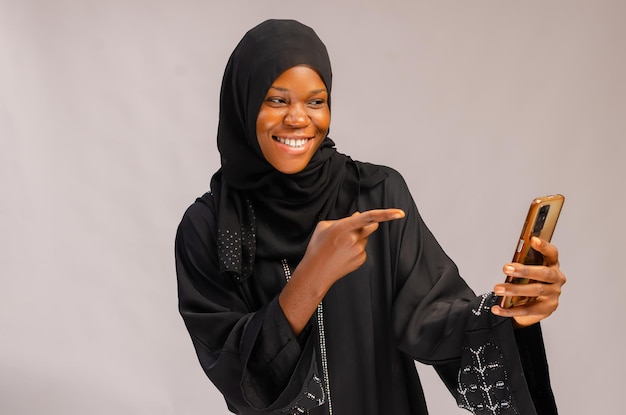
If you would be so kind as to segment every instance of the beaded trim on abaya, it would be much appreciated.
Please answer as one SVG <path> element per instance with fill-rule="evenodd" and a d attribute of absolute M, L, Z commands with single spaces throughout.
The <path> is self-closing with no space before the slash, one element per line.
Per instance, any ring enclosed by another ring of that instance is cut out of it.
<path fill-rule="evenodd" d="M 316 376 L 310 381 L 306 388 L 302 398 L 297 401 L 296 405 L 290 408 L 284 413 L 297 414 L 309 414 L 308 409 L 320 406 L 326 401 L 328 402 L 328 411 L 329 415 L 333 415 L 328 366 L 323 311 L 323 305 L 321 301 L 317 308 L 317 324 L 318 328 L 320 353 L 323 376 L 323 381 Z M 291 271 L 286 260 L 284 258 L 281 262 L 285 276 L 286 281 L 289 282 L 291 275 Z M 314 390 L 319 390 L 316 394 Z"/>

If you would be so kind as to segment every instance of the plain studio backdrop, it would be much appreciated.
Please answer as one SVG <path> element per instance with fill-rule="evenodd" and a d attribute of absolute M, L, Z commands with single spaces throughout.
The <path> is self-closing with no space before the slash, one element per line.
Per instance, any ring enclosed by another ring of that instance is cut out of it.
<path fill-rule="evenodd" d="M 360 160 L 393 166 L 403 174 L 426 221 L 475 291 L 481 294 L 503 279 L 501 266 L 511 258 L 528 205 L 535 196 L 562 192 L 567 199 L 553 240 L 560 250 L 562 267 L 568 278 L 558 311 L 543 323 L 553 385 L 562 414 L 620 413 L 623 406 L 624 341 L 624 252 L 626 89 L 626 3 L 620 1 L 330 1 L 144 1 L 0 0 L 0 413 L 10 415 L 41 414 L 227 414 L 222 397 L 203 374 L 178 311 L 173 252 L 174 233 L 185 208 L 206 190 L 219 162 L 216 141 L 219 89 L 228 56 L 247 29 L 268 18 L 294 18 L 313 27 L 328 46 L 334 70 L 332 137 L 340 150 Z M 462 414 L 430 367 L 418 365 L 432 414 Z"/>

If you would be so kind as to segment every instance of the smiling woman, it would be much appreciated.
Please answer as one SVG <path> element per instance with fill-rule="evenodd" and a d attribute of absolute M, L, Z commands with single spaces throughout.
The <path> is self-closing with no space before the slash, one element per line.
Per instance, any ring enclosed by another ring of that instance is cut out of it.
<path fill-rule="evenodd" d="M 256 133 L 263 156 L 276 170 L 286 174 L 292 174 L 302 171 L 309 162 L 327 135 L 330 122 L 330 110 L 328 104 L 328 94 L 325 84 L 315 70 L 307 66 L 299 65 L 286 70 L 274 82 L 270 88 L 258 114 L 256 126 Z"/>
<path fill-rule="evenodd" d="M 338 152 L 328 135 L 330 119 L 331 69 L 325 46 L 312 29 L 292 20 L 269 20 L 250 30 L 236 47 L 226 67 L 221 92 L 218 143 L 222 165 L 211 181 L 211 189 L 186 210 L 176 236 L 176 261 L 179 289 L 179 307 L 205 373 L 223 394 L 231 411 L 238 414 L 300 414 L 423 415 L 428 413 L 414 360 L 433 365 L 461 406 L 477 414 L 552 414 L 557 412 L 549 383 L 539 321 L 554 311 L 564 278 L 559 269 L 557 251 L 547 242 L 535 246 L 547 259 L 542 266 L 505 265 L 508 275 L 528 275 L 537 284 L 496 284 L 502 294 L 535 297 L 531 304 L 500 310 L 492 293 L 476 296 L 425 225 L 401 175 L 389 167 L 359 162 Z"/>

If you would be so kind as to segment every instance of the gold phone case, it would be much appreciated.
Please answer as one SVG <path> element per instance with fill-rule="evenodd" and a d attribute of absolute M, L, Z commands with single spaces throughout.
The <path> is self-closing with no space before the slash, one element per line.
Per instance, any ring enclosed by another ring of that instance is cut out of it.
<path fill-rule="evenodd" d="M 512 261 L 528 265 L 542 265 L 544 261 L 543 255 L 530 247 L 530 240 L 532 236 L 536 236 L 546 241 L 550 241 L 554 232 L 564 201 L 564 196 L 559 194 L 540 197 L 534 199 L 529 208 L 528 213 L 521 232 Z M 502 297 L 499 305 L 504 308 L 508 308 L 526 303 L 529 297 Z M 515 278 L 506 276 L 506 283 L 526 284 L 533 281 L 527 278 Z"/>

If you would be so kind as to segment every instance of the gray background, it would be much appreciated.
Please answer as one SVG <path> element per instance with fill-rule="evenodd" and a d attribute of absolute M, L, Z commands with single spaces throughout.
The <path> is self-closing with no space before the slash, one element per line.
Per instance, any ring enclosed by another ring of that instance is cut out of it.
<path fill-rule="evenodd" d="M 335 72 L 332 135 L 340 149 L 354 158 L 393 166 L 404 175 L 427 223 L 477 292 L 485 292 L 502 279 L 501 265 L 510 259 L 529 202 L 534 196 L 558 192 L 568 197 L 555 237 L 568 280 L 559 310 L 543 324 L 555 392 L 563 414 L 618 413 L 623 406 L 624 340 L 624 248 L 626 89 L 626 3 L 619 1 L 314 1 L 144 1 L 0 0 L 0 414 L 225 414 L 223 400 L 202 373 L 177 310 L 173 249 L 174 232 L 184 209 L 206 190 L 219 161 L 215 141 L 221 76 L 229 54 L 246 30 L 268 17 L 295 18 L 314 27 L 328 46 Z M 419 365 L 432 414 L 462 413 L 429 368 Z"/>

